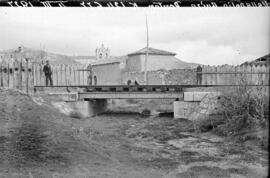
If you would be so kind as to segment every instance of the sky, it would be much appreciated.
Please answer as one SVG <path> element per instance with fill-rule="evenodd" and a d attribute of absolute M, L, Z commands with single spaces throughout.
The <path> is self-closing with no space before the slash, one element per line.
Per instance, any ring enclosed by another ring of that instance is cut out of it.
<path fill-rule="evenodd" d="M 176 57 L 184 61 L 210 65 L 214 65 L 231 64 L 235 65 L 269 54 L 270 42 L 270 7 L 258 8 L 136 8 L 70 8 L 0 8 L 0 50 L 14 49 L 21 45 L 31 48 L 38 49 L 42 49 L 51 52 L 69 55 L 95 55 L 95 49 L 103 44 L 110 49 L 111 55 L 116 56 L 121 56 L 138 50 L 146 46 L 146 15 L 148 19 L 149 35 L 150 47 L 165 50 L 176 53 Z"/>

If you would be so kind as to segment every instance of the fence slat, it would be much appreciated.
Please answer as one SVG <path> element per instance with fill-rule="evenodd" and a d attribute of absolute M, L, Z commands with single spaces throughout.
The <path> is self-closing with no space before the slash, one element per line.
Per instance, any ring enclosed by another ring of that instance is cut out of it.
<path fill-rule="evenodd" d="M 30 84 L 31 88 L 31 91 L 33 94 L 34 90 L 34 86 L 33 88 L 34 84 L 34 66 L 32 62 L 31 64 L 31 86 Z"/>
<path fill-rule="evenodd" d="M 15 61 L 12 61 L 12 81 L 13 79 L 12 86 L 14 88 L 16 88 L 15 81 Z"/>
<path fill-rule="evenodd" d="M 1 61 L 0 68 L 0 86 L 3 87 L 3 70 L 2 63 Z"/>
<path fill-rule="evenodd" d="M 7 69 L 7 86 L 9 89 L 10 85 L 10 69 L 9 64 L 8 62 Z"/>
<path fill-rule="evenodd" d="M 29 78 L 30 80 L 29 69 L 29 61 L 26 61 L 25 66 L 26 66 L 25 69 L 25 73 L 26 87 L 26 94 L 28 90 L 28 94 L 29 92 L 29 80 L 30 82 Z"/>
<path fill-rule="evenodd" d="M 58 64 L 56 68 L 57 72 L 56 70 L 56 76 L 57 84 L 58 86 L 60 82 L 59 81 L 59 69 L 60 71 L 59 66 Z"/>
<path fill-rule="evenodd" d="M 76 75 L 75 66 L 73 66 L 73 85 L 76 85 Z"/>
<path fill-rule="evenodd" d="M 79 86 L 81 84 L 80 77 L 81 79 L 80 74 L 81 74 L 79 70 L 78 72 L 79 67 L 77 65 L 78 78 L 78 84 Z"/>
<path fill-rule="evenodd" d="M 69 65 L 69 85 L 71 85 L 72 78 L 71 65 Z"/>

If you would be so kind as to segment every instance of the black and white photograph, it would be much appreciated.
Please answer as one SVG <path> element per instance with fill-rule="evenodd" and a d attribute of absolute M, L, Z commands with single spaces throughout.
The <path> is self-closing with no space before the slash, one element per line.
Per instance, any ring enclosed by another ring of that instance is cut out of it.
<path fill-rule="evenodd" d="M 61 7 L 48 7 L 49 0 L 45 7 L 31 7 L 31 1 L 9 1 L 10 7 L 0 7 L 0 178 L 267 178 L 269 171 L 269 101 L 270 9 L 266 1 L 253 1 L 253 7 L 231 7 L 205 7 L 91 7 L 90 3 L 80 2 L 85 7 L 64 7 L 63 2 L 59 1 Z"/>

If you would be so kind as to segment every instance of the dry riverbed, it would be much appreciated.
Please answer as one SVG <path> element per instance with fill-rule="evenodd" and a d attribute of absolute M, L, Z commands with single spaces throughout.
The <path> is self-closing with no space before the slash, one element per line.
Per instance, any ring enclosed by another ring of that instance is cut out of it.
<path fill-rule="evenodd" d="M 79 177 L 99 178 L 110 177 L 117 178 L 124 177 L 137 178 L 147 178 L 202 177 L 247 177 L 254 178 L 267 177 L 268 169 L 268 152 L 262 149 L 260 145 L 237 143 L 231 139 L 225 139 L 210 133 L 194 133 L 191 122 L 183 119 L 174 119 L 168 116 L 157 116 L 143 117 L 135 112 L 110 112 L 88 118 L 71 118 L 59 112 L 53 105 L 49 97 L 31 97 L 13 90 L 0 89 L 0 177 L 55 177 Z"/>

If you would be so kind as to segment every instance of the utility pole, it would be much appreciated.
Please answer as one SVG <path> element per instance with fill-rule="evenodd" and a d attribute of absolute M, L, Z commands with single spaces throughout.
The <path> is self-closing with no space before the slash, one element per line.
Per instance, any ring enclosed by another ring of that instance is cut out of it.
<path fill-rule="evenodd" d="M 146 16 L 146 23 L 147 37 L 146 53 L 145 59 L 144 70 L 144 77 L 145 85 L 149 84 L 148 83 L 147 77 L 148 79 L 147 74 L 147 64 L 149 49 L 149 34 L 148 27 L 148 23 L 147 14 Z"/>

